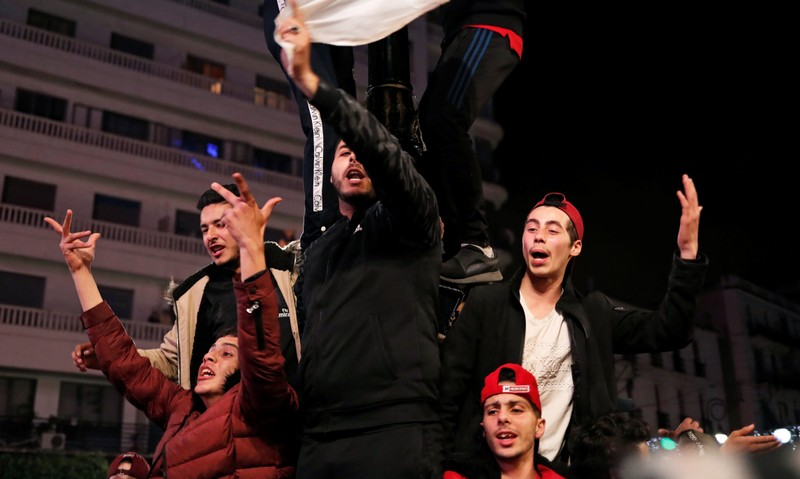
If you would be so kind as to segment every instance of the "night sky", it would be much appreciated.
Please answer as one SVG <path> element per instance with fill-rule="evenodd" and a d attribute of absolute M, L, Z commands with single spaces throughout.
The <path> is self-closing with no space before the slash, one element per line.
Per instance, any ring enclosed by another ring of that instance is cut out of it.
<path fill-rule="evenodd" d="M 712 261 L 706 285 L 717 284 L 721 275 L 734 274 L 774 292 L 800 279 L 800 257 L 794 237 L 798 183 L 793 177 L 799 148 L 789 142 L 789 121 L 784 117 L 798 118 L 785 99 L 783 63 L 773 61 L 773 54 L 766 54 L 764 38 L 744 11 L 732 17 L 694 9 L 690 15 L 672 5 L 640 7 L 583 6 L 563 5 L 535 7 L 526 28 L 524 60 L 495 96 L 495 111 L 506 132 L 495 154 L 495 167 L 511 198 L 490 220 L 495 228 L 509 227 L 518 237 L 511 249 L 515 262 L 521 259 L 519 236 L 527 210 L 547 192 L 560 191 L 579 208 L 586 226 L 583 251 L 576 264 L 575 284 L 584 291 L 595 289 L 638 305 L 654 305 L 663 294 L 677 236 L 680 208 L 675 192 L 681 187 L 681 173 L 694 177 L 703 211 L 700 226 L 700 248 Z"/>

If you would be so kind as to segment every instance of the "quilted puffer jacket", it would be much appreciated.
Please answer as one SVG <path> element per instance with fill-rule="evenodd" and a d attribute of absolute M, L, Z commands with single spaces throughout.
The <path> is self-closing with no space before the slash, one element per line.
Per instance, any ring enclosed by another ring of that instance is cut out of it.
<path fill-rule="evenodd" d="M 81 317 L 97 355 L 102 371 L 117 390 L 124 394 L 127 400 L 166 430 L 154 453 L 151 478 L 294 478 L 296 458 L 297 395 L 288 383 L 284 369 L 284 359 L 281 353 L 276 297 L 269 275 L 263 273 L 245 283 L 236 278 L 235 287 L 238 310 L 238 334 L 241 381 L 229 389 L 222 398 L 207 409 L 196 395 L 171 381 L 151 365 L 149 360 L 139 355 L 133 342 L 106 302 L 102 303 L 87 311 Z"/>

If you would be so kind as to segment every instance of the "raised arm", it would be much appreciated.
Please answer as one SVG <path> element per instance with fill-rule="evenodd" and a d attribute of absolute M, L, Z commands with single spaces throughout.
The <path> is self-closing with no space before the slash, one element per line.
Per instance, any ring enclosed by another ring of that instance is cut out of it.
<path fill-rule="evenodd" d="M 311 40 L 309 31 L 305 27 L 302 12 L 298 8 L 295 0 L 288 1 L 291 14 L 276 26 L 278 34 L 283 42 L 291 47 L 281 52 L 281 59 L 286 72 L 306 98 L 311 99 L 316 93 L 320 80 L 311 67 L 310 53 L 311 49 Z"/>
<path fill-rule="evenodd" d="M 96 241 L 100 238 L 100 233 L 93 233 L 88 230 L 71 233 L 70 231 L 73 214 L 72 210 L 68 208 L 63 224 L 59 224 L 56 220 L 48 217 L 44 219 L 53 229 L 57 233 L 62 236 L 59 245 L 72 277 L 82 308 L 84 312 L 101 303 L 103 299 L 91 272 L 91 264 L 95 256 Z"/>
<path fill-rule="evenodd" d="M 285 361 L 280 348 L 280 329 L 278 320 L 277 299 L 265 261 L 263 236 L 269 218 L 274 207 L 280 202 L 282 198 L 273 198 L 267 201 L 262 208 L 258 206 L 241 174 L 235 173 L 233 177 L 240 192 L 239 197 L 217 183 L 211 185 L 232 207 L 223 213 L 223 221 L 240 248 L 240 276 L 234 280 L 234 288 L 237 299 L 238 330 L 241 379 L 241 393 L 238 398 L 239 409 L 245 420 L 260 424 L 266 424 L 286 417 L 281 414 L 272 414 L 272 411 L 292 411 L 297 409 L 297 396 L 289 385 L 284 368 Z"/>
<path fill-rule="evenodd" d="M 397 235 L 408 241 L 428 247 L 441 240 L 441 229 L 436 196 L 428 183 L 420 175 L 413 158 L 403 148 L 399 141 L 381 121 L 353 97 L 319 79 L 312 69 L 310 61 L 310 40 L 309 33 L 303 22 L 303 16 L 293 3 L 289 3 L 293 10 L 276 28 L 283 42 L 292 46 L 293 55 L 283 55 L 284 67 L 297 86 L 319 111 L 323 120 L 335 130 L 357 157 L 372 181 L 377 196 L 395 220 Z"/>

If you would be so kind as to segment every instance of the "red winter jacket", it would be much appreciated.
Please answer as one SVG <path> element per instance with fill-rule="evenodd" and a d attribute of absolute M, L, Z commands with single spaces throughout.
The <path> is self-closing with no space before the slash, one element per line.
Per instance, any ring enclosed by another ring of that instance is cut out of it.
<path fill-rule="evenodd" d="M 238 307 L 238 330 L 240 381 L 209 409 L 205 410 L 199 398 L 169 380 L 138 353 L 135 345 L 105 301 L 85 312 L 81 318 L 94 348 L 102 371 L 113 385 L 133 405 L 166 430 L 154 453 L 151 478 L 260 478 L 291 478 L 295 476 L 297 420 L 293 420 L 298 408 L 297 394 L 289 385 L 284 372 L 284 359 L 281 353 L 276 298 L 269 274 L 262 274 L 242 284 L 237 277 L 234 283 Z"/>

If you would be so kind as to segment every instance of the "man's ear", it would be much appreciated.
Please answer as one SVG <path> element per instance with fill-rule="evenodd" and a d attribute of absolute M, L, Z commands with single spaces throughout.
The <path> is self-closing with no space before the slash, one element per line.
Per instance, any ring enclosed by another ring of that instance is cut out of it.
<path fill-rule="evenodd" d="M 543 418 L 539 418 L 535 427 L 535 437 L 536 439 L 540 439 L 543 435 L 545 431 L 545 419 Z"/>
<path fill-rule="evenodd" d="M 571 257 L 575 257 L 579 256 L 582 250 L 582 240 L 576 240 L 572 245 L 570 253 Z"/>

